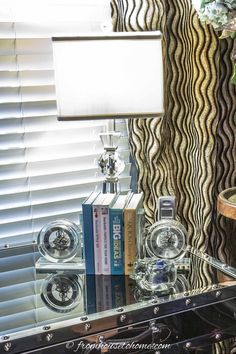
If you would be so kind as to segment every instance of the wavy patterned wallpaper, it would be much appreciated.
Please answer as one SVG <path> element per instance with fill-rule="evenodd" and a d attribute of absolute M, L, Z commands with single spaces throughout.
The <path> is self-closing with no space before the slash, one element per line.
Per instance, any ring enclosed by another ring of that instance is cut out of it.
<path fill-rule="evenodd" d="M 159 195 L 168 194 L 175 194 L 178 202 L 177 211 L 179 218 L 188 230 L 190 243 L 199 248 L 213 254 L 230 263 L 236 265 L 236 251 L 236 244 L 232 236 L 236 234 L 236 223 L 218 215 L 216 209 L 216 201 L 218 193 L 222 190 L 236 185 L 236 93 L 235 86 L 229 83 L 232 70 L 232 64 L 230 57 L 233 44 L 232 39 L 220 40 L 211 26 L 201 24 L 190 0 L 112 0 L 111 5 L 114 31 L 162 30 L 163 36 L 163 45 L 165 69 L 165 114 L 163 118 L 138 119 L 130 121 L 131 141 L 132 150 L 137 162 L 139 173 L 139 186 L 145 193 L 145 208 L 148 221 L 153 222 L 157 207 L 156 202 Z"/>

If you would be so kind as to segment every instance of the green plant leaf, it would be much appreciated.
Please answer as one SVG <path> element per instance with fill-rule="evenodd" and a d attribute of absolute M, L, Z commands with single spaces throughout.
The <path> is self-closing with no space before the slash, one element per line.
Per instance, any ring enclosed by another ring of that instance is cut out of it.
<path fill-rule="evenodd" d="M 215 0 L 202 0 L 201 3 L 202 6 L 204 6 L 214 1 Z"/>

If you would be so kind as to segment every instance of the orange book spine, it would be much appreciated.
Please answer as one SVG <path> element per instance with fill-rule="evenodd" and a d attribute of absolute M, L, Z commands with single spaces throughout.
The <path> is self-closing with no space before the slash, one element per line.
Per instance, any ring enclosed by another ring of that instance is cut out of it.
<path fill-rule="evenodd" d="M 125 271 L 125 275 L 129 275 L 131 274 L 133 270 L 133 266 L 136 259 L 136 253 L 137 255 L 136 248 L 136 210 L 134 209 L 126 209 L 124 212 L 124 255 Z"/>

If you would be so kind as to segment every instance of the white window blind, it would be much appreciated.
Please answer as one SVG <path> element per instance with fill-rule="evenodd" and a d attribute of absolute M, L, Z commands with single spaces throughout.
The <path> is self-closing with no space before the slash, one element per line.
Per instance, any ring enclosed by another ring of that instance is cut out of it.
<path fill-rule="evenodd" d="M 6 244 L 11 245 L 30 243 L 41 228 L 48 222 L 62 217 L 67 218 L 75 222 L 79 222 L 79 212 L 83 200 L 103 179 L 97 168 L 97 159 L 103 150 L 98 133 L 105 130 L 106 121 L 64 122 L 57 122 L 51 36 L 59 34 L 75 34 L 86 32 L 101 31 L 110 26 L 110 13 L 109 0 L 0 0 L 0 248 L 4 248 Z M 129 174 L 130 170 L 128 143 L 125 121 L 118 121 L 116 129 L 121 131 L 123 136 L 120 142 L 119 151 L 126 163 L 126 168 L 121 177 L 121 189 L 128 190 L 130 182 Z"/>

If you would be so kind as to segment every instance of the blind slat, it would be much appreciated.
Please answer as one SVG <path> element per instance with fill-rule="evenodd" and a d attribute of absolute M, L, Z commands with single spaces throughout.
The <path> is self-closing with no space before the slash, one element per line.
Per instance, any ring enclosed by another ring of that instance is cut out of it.
<path fill-rule="evenodd" d="M 10 103 L 0 104 L 0 119 L 11 118 L 21 118 L 21 120 L 24 115 L 24 118 L 36 116 L 42 116 L 42 117 L 51 115 L 54 116 L 56 115 L 56 105 L 54 101 L 53 102 L 49 102 L 45 101 L 46 102 L 34 103 Z"/>
<path fill-rule="evenodd" d="M 35 295 L 30 295 L 23 298 L 17 299 L 19 298 L 10 301 L 0 302 L 0 316 L 3 317 L 14 314 L 21 313 L 27 311 L 28 311 L 33 308 L 34 308 L 35 304 Z"/>
<path fill-rule="evenodd" d="M 10 56 L 15 55 L 19 56 L 23 55 L 24 56 L 29 54 L 30 56 L 35 55 L 41 55 L 43 54 L 50 55 L 51 49 L 51 41 L 48 37 L 48 39 L 37 38 L 36 40 L 35 38 L 29 39 L 18 39 L 13 38 L 9 39 L 0 39 L 1 55 L 6 56 Z M 14 36 L 14 31 L 13 34 Z"/>
<path fill-rule="evenodd" d="M 23 149 L 28 148 L 28 156 L 30 162 L 30 156 L 33 155 L 35 156 L 35 152 L 34 148 L 38 149 L 37 153 L 40 157 L 41 153 L 40 149 L 47 150 L 49 155 L 53 149 L 64 149 L 64 145 L 69 146 L 73 145 L 76 150 L 76 146 L 81 151 L 89 150 L 87 148 L 93 144 L 94 150 L 99 149 L 100 152 L 103 148 L 98 133 L 96 135 L 96 130 L 90 129 L 90 135 L 82 135 L 87 131 L 83 131 L 78 132 L 77 130 L 64 131 L 63 129 L 58 129 L 56 133 L 55 131 L 42 132 L 39 135 L 38 132 L 15 134 L 0 135 L 0 150 L 6 150 Z M 120 139 L 120 149 L 125 149 L 126 145 L 126 137 Z M 57 139 L 55 142 L 55 133 L 57 135 Z"/>
<path fill-rule="evenodd" d="M 38 54 L 36 55 L 4 55 L 0 57 L 0 72 L 3 71 L 30 71 L 35 70 L 33 71 L 49 70 L 53 70 L 53 60 L 52 55 L 46 54 Z"/>
<path fill-rule="evenodd" d="M 92 31 L 101 31 L 101 22 L 98 17 L 95 18 L 92 24 L 90 23 L 84 18 L 79 21 L 65 21 L 65 19 L 62 21 L 55 20 L 55 18 L 48 22 L 21 22 L 2 22 L 0 30 L 0 38 L 5 39 L 19 38 L 20 39 L 26 38 L 27 39 L 43 39 L 41 38 L 49 39 L 53 36 L 61 34 L 68 34 L 68 35 L 85 32 L 88 33 Z"/>
<path fill-rule="evenodd" d="M 7 244 L 14 246 L 13 240 L 12 242 L 11 239 L 19 241 L 19 244 L 24 243 L 24 240 L 28 240 L 30 244 L 34 238 L 35 233 L 42 229 L 43 226 L 49 222 L 61 218 L 67 218 L 75 223 L 79 223 L 79 217 L 78 210 L 74 211 L 69 210 L 65 213 L 61 212 L 52 216 L 48 215 L 39 219 L 35 218 L 27 221 L 26 220 L 12 223 L 1 224 L 0 244 L 4 245 Z"/>
<path fill-rule="evenodd" d="M 39 117 L 35 117 L 29 117 L 23 120 L 16 118 L 7 118 L 1 120 L 1 126 L 0 135 L 15 134 L 28 133 L 53 131 L 56 132 L 59 130 L 64 130 L 65 134 L 70 130 L 76 131 L 84 137 L 84 134 L 88 135 L 93 130 L 98 136 L 104 126 L 104 122 L 99 120 L 95 121 L 97 122 L 89 121 L 79 122 L 84 124 L 79 124 L 75 122 L 58 122 L 56 116 L 49 116 Z M 121 128 L 121 132 L 126 136 L 126 129 Z"/>
<path fill-rule="evenodd" d="M 52 85 L 44 85 L 46 86 L 30 87 L 24 87 L 18 88 L 20 87 L 12 88 L 0 88 L 0 103 L 19 102 L 31 102 L 48 101 L 50 100 L 55 101 L 55 87 Z"/>
<path fill-rule="evenodd" d="M 77 166 L 81 166 L 81 168 L 85 169 L 89 169 L 94 163 L 94 159 L 98 158 L 98 154 L 95 152 L 90 155 L 86 155 L 77 157 L 69 157 L 63 158 L 59 160 L 53 160 L 37 161 L 30 163 L 14 164 L 6 166 L 7 165 L 0 166 L 0 181 L 9 180 L 25 177 L 40 176 L 58 173 L 64 173 L 68 171 L 68 173 L 80 170 Z M 124 151 L 122 155 L 124 161 L 128 162 L 129 151 Z"/>
<path fill-rule="evenodd" d="M 22 86 L 20 87 L 37 86 L 44 86 L 53 85 L 54 83 L 54 74 L 53 70 L 36 70 L 24 71 L 20 70 L 22 71 L 1 71 L 0 74 L 0 87 L 8 88 L 13 87 L 17 87 Z"/>
<path fill-rule="evenodd" d="M 24 178 L 38 176 L 46 176 L 52 174 L 69 173 L 73 172 L 78 171 L 78 166 L 84 169 L 88 169 L 94 166 L 94 161 L 97 157 L 97 153 L 93 152 L 95 153 L 88 156 L 70 157 L 63 159 L 58 160 L 54 160 L 38 161 L 30 163 L 25 163 L 5 166 L 0 166 L 0 181 L 13 180 L 20 178 Z"/>
<path fill-rule="evenodd" d="M 9 275 L 9 279 L 11 276 L 15 277 L 14 272 L 15 270 L 31 268 L 33 269 L 34 268 L 35 260 L 35 254 L 31 252 L 32 253 L 16 255 L 7 257 L 0 257 L 0 276 L 2 276 L 2 273 L 5 272 Z M 0 283 L 0 287 L 1 287 L 3 283 L 1 281 Z"/>
<path fill-rule="evenodd" d="M 27 284 L 27 283 L 35 280 L 35 268 L 31 267 L 33 268 L 29 268 L 15 269 L 11 271 L 3 272 L 0 273 L 0 292 L 3 288 L 2 286 L 1 288 L 1 284 L 4 284 L 4 288 L 14 285 L 19 284 Z"/>
<path fill-rule="evenodd" d="M 41 0 L 40 2 L 33 2 L 29 0 L 21 0 L 21 2 L 13 0 L 6 0 L 6 2 L 2 1 L 0 21 L 11 22 L 13 18 L 15 22 L 25 22 L 29 23 L 34 22 L 48 23 L 50 21 L 54 22 L 56 18 L 59 21 L 75 21 L 82 22 L 86 19 L 88 24 L 93 24 L 95 20 L 100 22 L 105 19 L 109 18 L 110 14 L 110 9 L 108 0 L 101 0 L 73 1 L 71 0 L 62 2 Z"/>
<path fill-rule="evenodd" d="M 14 148 L 4 151 L 0 151 L 0 163 L 3 165 L 41 161 L 47 161 L 52 160 L 69 157 L 75 157 L 92 154 L 95 150 L 99 153 L 103 152 L 99 141 L 94 141 L 93 148 L 93 152 L 88 152 L 88 145 L 86 142 L 78 143 L 66 144 L 62 144 L 62 149 L 58 149 L 60 145 L 54 144 L 54 146 L 40 147 L 31 147 L 27 149 L 27 157 L 24 148 L 19 147 L 18 149 Z"/>
<path fill-rule="evenodd" d="M 31 293 L 32 294 L 34 294 L 35 290 L 35 279 L 31 280 L 33 281 L 29 281 L 25 283 L 15 284 L 10 286 L 4 287 L 1 290 L 1 300 L 2 302 L 10 300 L 15 300 L 13 299 L 19 298 L 19 299 L 27 296 Z M 14 292 L 13 290 L 14 287 Z"/>

